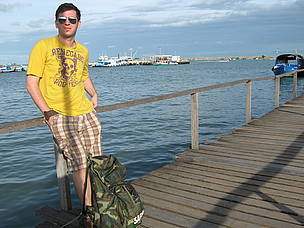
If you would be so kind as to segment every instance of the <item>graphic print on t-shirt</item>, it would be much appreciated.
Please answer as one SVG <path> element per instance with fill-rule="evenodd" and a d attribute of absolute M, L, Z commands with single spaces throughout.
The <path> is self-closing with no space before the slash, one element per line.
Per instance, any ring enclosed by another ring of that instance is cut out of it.
<path fill-rule="evenodd" d="M 61 87 L 74 87 L 78 84 L 80 83 L 81 79 L 77 78 L 77 74 L 78 68 L 76 67 L 83 66 L 84 58 L 83 56 L 73 51 L 61 48 L 55 48 L 53 49 L 52 50 L 52 55 L 55 55 L 58 62 L 59 67 L 57 72 L 56 72 L 54 84 L 55 84 Z M 79 61 L 83 63 L 79 65 Z"/>

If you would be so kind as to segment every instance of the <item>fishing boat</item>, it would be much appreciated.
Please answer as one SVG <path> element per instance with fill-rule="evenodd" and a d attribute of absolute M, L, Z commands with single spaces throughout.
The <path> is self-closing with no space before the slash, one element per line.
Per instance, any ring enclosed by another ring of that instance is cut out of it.
<path fill-rule="evenodd" d="M 0 66 L 0 73 L 5 73 L 14 72 L 15 70 L 15 68 L 10 66 Z"/>
<path fill-rule="evenodd" d="M 304 69 L 304 57 L 298 54 L 283 54 L 278 56 L 277 57 L 275 61 L 275 66 L 272 67 L 272 71 L 273 71 L 275 75 L 278 75 L 296 70 Z M 304 76 L 304 75 L 301 71 L 301 76 Z"/>

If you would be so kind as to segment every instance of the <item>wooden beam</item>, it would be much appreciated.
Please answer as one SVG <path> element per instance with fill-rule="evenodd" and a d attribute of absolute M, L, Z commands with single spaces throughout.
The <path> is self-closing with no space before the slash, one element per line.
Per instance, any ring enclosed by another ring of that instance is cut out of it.
<path fill-rule="evenodd" d="M 132 101 L 109 105 L 96 107 L 96 112 L 104 112 L 121 109 L 149 103 L 170 99 L 182 96 L 190 95 L 194 93 L 206 92 L 206 91 L 233 86 L 239 84 L 245 83 L 249 80 L 255 81 L 268 80 L 273 79 L 272 75 L 267 77 L 261 78 L 244 79 L 226 83 L 219 84 L 187 90 L 179 92 L 162 95 L 152 97 L 143 99 L 140 99 Z M 5 134 L 34 127 L 40 126 L 44 124 L 43 117 L 38 117 L 40 118 L 36 118 L 28 120 L 18 121 L 12 123 L 0 124 L 0 134 Z"/>
<path fill-rule="evenodd" d="M 294 76 L 293 77 L 293 98 L 297 97 L 297 78 L 298 72 L 295 72 Z"/>
<path fill-rule="evenodd" d="M 280 77 L 276 77 L 275 80 L 275 107 L 279 107 L 280 95 Z"/>
<path fill-rule="evenodd" d="M 198 93 L 195 93 L 191 95 L 192 102 L 191 105 L 191 119 L 192 123 L 191 125 L 192 131 L 191 132 L 192 137 L 192 141 L 191 148 L 194 149 L 198 149 L 199 147 L 199 110 L 198 97 Z"/>
<path fill-rule="evenodd" d="M 246 124 L 250 122 L 251 120 L 251 109 L 252 95 L 251 90 L 252 92 L 252 81 L 248 81 L 246 84 Z"/>
<path fill-rule="evenodd" d="M 63 153 L 60 149 L 57 143 L 55 141 L 54 145 L 56 164 L 56 170 L 58 183 L 59 189 L 59 193 L 60 203 L 61 209 L 66 210 L 71 210 L 72 208 L 71 195 L 70 191 L 70 187 L 68 175 L 66 160 L 65 159 Z"/>

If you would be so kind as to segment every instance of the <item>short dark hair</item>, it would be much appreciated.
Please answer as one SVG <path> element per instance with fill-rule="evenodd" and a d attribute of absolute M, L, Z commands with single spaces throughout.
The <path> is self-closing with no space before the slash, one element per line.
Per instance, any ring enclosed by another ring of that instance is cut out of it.
<path fill-rule="evenodd" d="M 71 3 L 64 3 L 60 5 L 57 9 L 55 15 L 55 19 L 57 20 L 59 16 L 59 14 L 69 10 L 75 10 L 77 15 L 77 19 L 80 20 L 81 16 L 80 10 L 74 5 Z"/>

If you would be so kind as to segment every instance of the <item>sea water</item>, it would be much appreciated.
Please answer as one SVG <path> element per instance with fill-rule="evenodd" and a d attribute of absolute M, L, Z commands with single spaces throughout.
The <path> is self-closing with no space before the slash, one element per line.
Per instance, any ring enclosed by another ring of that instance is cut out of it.
<path fill-rule="evenodd" d="M 127 176 L 130 181 L 142 176 L 175 160 L 175 155 L 182 152 L 190 146 L 191 138 L 191 97 L 190 95 L 176 98 L 98 114 L 102 122 L 103 150 L 105 154 L 114 154 L 127 168 Z M 0 136 L 0 227 L 18 228 L 33 227 L 44 220 L 34 215 L 35 211 L 42 207 L 47 205 L 58 208 L 59 204 L 57 182 L 55 170 L 53 144 L 48 128 L 45 125 Z M 129 101 L 196 88 L 248 78 L 258 78 L 272 75 L 271 69 L 274 61 L 239 60 L 227 62 L 208 62 L 198 61 L 183 65 L 165 66 L 130 66 L 111 68 L 90 68 L 89 72 L 99 95 L 99 105 L 106 105 Z M 216 135 L 230 133 L 233 127 L 240 126 L 245 123 L 245 112 L 246 86 L 242 84 L 231 87 L 200 93 L 199 98 L 200 126 L 200 143 L 209 140 L 216 140 Z M 29 119 L 41 116 L 25 89 L 25 72 L 0 74 L 0 124 Z M 253 82 L 252 97 L 252 117 L 258 117 L 274 109 L 274 80 Z M 292 77 L 281 80 L 281 104 L 292 97 Z M 72 187 L 73 206 L 79 206 L 79 202 Z M 298 86 L 299 90 L 303 92 L 303 82 L 300 78 Z"/>

